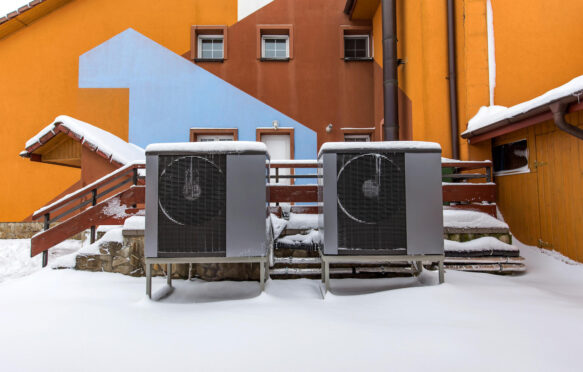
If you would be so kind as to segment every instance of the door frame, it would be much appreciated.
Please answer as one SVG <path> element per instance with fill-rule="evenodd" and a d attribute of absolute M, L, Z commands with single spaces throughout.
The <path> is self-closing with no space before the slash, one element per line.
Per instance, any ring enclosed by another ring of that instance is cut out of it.
<path fill-rule="evenodd" d="M 256 128 L 256 141 L 261 143 L 261 136 L 265 134 L 268 135 L 289 135 L 290 141 L 290 160 L 295 160 L 295 151 L 294 132 L 294 128 L 290 127 L 285 127 L 283 128 Z M 295 179 L 290 177 L 290 185 L 295 185 Z M 290 171 L 290 175 L 295 175 L 295 169 L 291 167 Z"/>
<path fill-rule="evenodd" d="M 266 135 L 289 135 L 290 139 L 290 160 L 295 160 L 294 128 L 288 127 L 279 128 L 278 129 L 272 128 L 256 128 L 256 141 L 261 143 L 261 136 L 265 134 Z M 293 175 L 293 168 L 292 173 Z"/>

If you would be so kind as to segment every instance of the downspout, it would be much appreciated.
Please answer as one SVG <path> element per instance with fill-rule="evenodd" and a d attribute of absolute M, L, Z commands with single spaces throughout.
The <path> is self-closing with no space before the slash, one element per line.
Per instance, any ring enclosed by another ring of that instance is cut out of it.
<path fill-rule="evenodd" d="M 448 74 L 449 86 L 450 120 L 451 139 L 452 147 L 452 155 L 453 159 L 459 159 L 458 114 L 457 82 L 456 67 L 456 56 L 455 33 L 455 0 L 447 0 L 447 25 L 448 47 Z"/>
<path fill-rule="evenodd" d="M 396 0 L 382 0 L 382 24 L 383 46 L 383 78 L 384 110 L 384 140 L 388 141 L 395 140 L 399 140 L 398 101 L 398 89 L 397 68 L 398 64 L 397 53 L 397 37 Z"/>
<path fill-rule="evenodd" d="M 583 130 L 567 122 L 565 117 L 567 109 L 567 104 L 561 101 L 550 104 L 549 107 L 552 112 L 555 125 L 561 130 L 579 139 L 583 139 Z"/>

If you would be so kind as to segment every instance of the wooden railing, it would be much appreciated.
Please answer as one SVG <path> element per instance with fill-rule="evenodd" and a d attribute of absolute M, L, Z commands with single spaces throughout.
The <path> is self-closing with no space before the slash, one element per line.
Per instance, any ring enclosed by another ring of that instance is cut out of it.
<path fill-rule="evenodd" d="M 452 181 L 443 183 L 443 202 L 453 208 L 475 210 L 484 212 L 496 217 L 496 187 L 492 180 L 492 163 L 488 161 L 460 161 L 444 159 L 442 163 L 443 173 L 442 177 L 444 181 Z M 316 203 L 318 199 L 318 185 L 286 185 L 269 183 L 269 201 L 273 203 Z M 276 170 L 270 177 L 271 180 L 277 182 L 283 179 L 298 179 L 307 178 L 317 180 L 317 169 L 318 165 L 316 160 L 307 160 L 293 161 L 288 160 L 284 161 L 272 161 L 270 166 Z M 291 205 L 291 211 L 298 213 L 317 213 L 317 206 L 301 206 Z M 294 170 L 299 168 L 306 169 L 315 169 L 312 174 L 295 174 Z M 271 211 L 281 215 L 281 208 L 274 206 Z M 289 174 L 281 175 L 280 169 L 290 169 Z"/>
<path fill-rule="evenodd" d="M 95 206 L 100 202 L 110 197 L 115 194 L 128 189 L 132 186 L 143 185 L 145 178 L 142 170 L 145 169 L 145 164 L 143 163 L 131 163 L 80 189 L 66 196 L 55 202 L 36 211 L 32 216 L 33 220 L 44 218 L 44 230 L 47 231 L 53 223 L 71 219 L 76 215 L 87 209 Z M 91 229 L 91 242 L 95 242 L 96 226 L 92 224 Z M 48 256 L 46 249 L 43 252 L 43 266 L 46 265 Z M 132 207 L 138 208 L 137 204 Z"/>

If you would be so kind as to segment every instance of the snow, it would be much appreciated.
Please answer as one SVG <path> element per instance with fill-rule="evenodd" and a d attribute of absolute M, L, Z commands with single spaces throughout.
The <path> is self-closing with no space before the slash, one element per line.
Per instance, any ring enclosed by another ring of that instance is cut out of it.
<path fill-rule="evenodd" d="M 524 275 L 510 276 L 448 271 L 445 284 L 437 285 L 437 272 L 425 272 L 418 278 L 366 279 L 336 279 L 331 281 L 332 292 L 323 301 L 320 294 L 320 280 L 269 280 L 265 292 L 261 293 L 257 282 L 212 282 L 173 280 L 174 290 L 165 286 L 165 278 L 154 278 L 153 288 L 160 301 L 150 301 L 145 296 L 145 279 L 114 274 L 43 269 L 28 276 L 0 283 L 0 357 L 4 371 L 124 371 L 196 370 L 213 371 L 251 368 L 258 371 L 336 370 L 341 371 L 393 370 L 436 371 L 462 370 L 487 371 L 494 369 L 528 371 L 576 371 L 580 369 L 580 341 L 583 328 L 583 265 L 565 263 L 533 247 L 519 246 L 529 269 Z"/>
<path fill-rule="evenodd" d="M 314 167 L 317 167 L 318 162 L 314 159 L 315 160 L 309 159 L 278 159 L 276 160 L 272 160 L 271 159 L 270 164 L 275 165 L 282 165 L 295 164 L 310 165 L 314 165 Z"/>
<path fill-rule="evenodd" d="M 30 239 L 2 239 L 0 242 L 0 283 L 10 279 L 13 279 L 29 275 L 41 269 L 42 255 L 38 255 L 34 257 L 30 258 L 31 246 Z M 66 240 L 49 250 L 49 261 L 53 267 L 55 258 L 77 251 L 81 246 L 81 241 L 77 240 Z"/>
<path fill-rule="evenodd" d="M 123 233 L 122 235 L 123 230 L 119 225 L 117 228 L 111 229 L 106 232 L 100 239 L 89 245 L 85 245 L 74 255 L 81 254 L 85 254 L 89 255 L 100 254 L 100 247 L 102 243 L 109 242 L 116 242 L 123 243 Z"/>
<path fill-rule="evenodd" d="M 132 216 L 125 220 L 123 227 L 124 230 L 144 230 L 145 228 L 145 216 Z"/>
<path fill-rule="evenodd" d="M 306 245 L 315 244 L 320 244 L 322 240 L 321 235 L 318 231 L 314 230 L 310 230 L 307 234 L 303 234 L 287 235 L 281 238 L 279 238 L 278 242 L 283 243 L 287 245 L 295 245 L 308 244 Z"/>
<path fill-rule="evenodd" d="M 493 237 L 483 237 L 465 242 L 459 242 L 448 240 L 444 240 L 444 248 L 446 252 L 467 252 L 502 251 L 515 252 L 519 249 L 512 245 L 503 242 Z"/>
<path fill-rule="evenodd" d="M 45 206 L 34 212 L 34 214 L 38 214 L 44 211 L 52 208 L 63 200 L 75 196 L 82 194 L 87 191 L 93 189 L 96 185 L 104 180 L 117 174 L 123 173 L 128 169 L 137 164 L 144 164 L 144 160 L 141 161 L 131 162 L 120 168 L 108 174 L 86 186 L 78 190 L 64 196 L 55 202 Z M 139 176 L 145 176 L 145 172 L 140 172 L 146 169 L 139 169 Z"/>
<path fill-rule="evenodd" d="M 320 155 L 325 152 L 346 151 L 397 151 L 414 150 L 441 151 L 441 147 L 438 143 L 419 141 L 386 141 L 382 142 L 330 142 L 324 143 L 321 147 L 319 154 Z"/>
<path fill-rule="evenodd" d="M 482 228 L 508 229 L 508 224 L 485 213 L 472 211 L 449 209 L 444 209 L 443 214 L 444 228 L 456 228 L 463 229 Z"/>
<path fill-rule="evenodd" d="M 493 23 L 493 12 L 491 0 L 487 0 L 487 24 L 488 46 L 488 56 L 489 80 L 490 106 L 494 106 L 494 98 L 496 83 L 496 71 L 495 48 L 494 26 Z"/>
<path fill-rule="evenodd" d="M 148 153 L 161 152 L 190 152 L 194 153 L 205 152 L 210 152 L 214 153 L 225 152 L 241 153 L 246 152 L 263 152 L 267 153 L 267 148 L 265 144 L 261 142 L 247 141 L 215 141 L 213 142 L 193 142 L 171 143 L 165 143 L 151 144 L 147 146 L 146 151 Z"/>
<path fill-rule="evenodd" d="M 575 94 L 583 91 L 583 76 L 580 76 L 561 86 L 551 90 L 533 99 L 516 105 L 511 107 L 498 106 L 482 107 L 479 111 L 468 123 L 468 129 L 461 135 L 466 135 L 504 120 L 507 120 L 536 108 L 547 105 L 555 101 L 570 95 L 578 96 Z"/>
<path fill-rule="evenodd" d="M 277 217 L 274 213 L 270 215 L 273 229 L 273 239 L 277 239 L 281 234 L 286 227 L 287 223 L 285 219 Z"/>
<path fill-rule="evenodd" d="M 318 228 L 318 214 L 307 214 L 291 213 L 289 216 L 289 220 L 287 223 L 287 229 L 291 229 L 304 230 Z"/>
<path fill-rule="evenodd" d="M 56 124 L 60 123 L 82 138 L 83 143 L 89 143 L 107 155 L 113 160 L 123 164 L 130 163 L 136 161 L 145 161 L 144 150 L 136 145 L 131 144 L 108 132 L 92 125 L 65 115 L 60 115 L 54 121 L 26 142 L 25 147 L 28 148 L 38 142 L 45 135 L 50 132 L 55 128 Z"/>
<path fill-rule="evenodd" d="M 491 163 L 491 161 L 487 159 L 480 161 L 463 160 L 444 158 L 446 157 L 442 157 L 441 160 L 442 163 L 480 163 L 487 162 Z"/>

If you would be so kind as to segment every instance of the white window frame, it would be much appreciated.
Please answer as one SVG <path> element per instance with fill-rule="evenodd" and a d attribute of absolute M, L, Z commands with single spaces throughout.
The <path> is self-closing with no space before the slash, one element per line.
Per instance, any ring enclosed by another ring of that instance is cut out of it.
<path fill-rule="evenodd" d="M 261 58 L 276 59 L 289 59 L 290 52 L 289 41 L 289 35 L 262 35 L 261 40 Z M 286 56 L 284 57 L 266 57 L 265 54 L 265 41 L 268 39 L 286 40 Z"/>
<path fill-rule="evenodd" d="M 213 34 L 205 35 L 207 34 L 203 35 L 198 35 L 197 41 L 198 45 L 197 50 L 197 59 L 224 59 L 225 51 L 225 46 L 224 35 L 220 34 Z M 222 40 L 223 50 L 223 57 L 221 58 L 203 58 L 202 55 L 202 41 L 204 40 Z"/>
<path fill-rule="evenodd" d="M 360 141 L 363 142 L 371 142 L 371 135 L 369 134 L 345 134 L 344 136 L 344 140 L 346 143 L 346 139 L 365 139 L 365 141 Z"/>
<path fill-rule="evenodd" d="M 366 40 L 366 57 L 346 57 L 346 49 L 344 52 L 344 58 L 353 59 L 368 59 L 372 58 L 372 55 L 370 45 L 370 35 L 366 34 L 354 35 L 346 35 L 345 33 L 343 42 L 347 39 L 360 39 L 365 38 Z M 344 44 L 345 46 L 345 41 Z"/>

